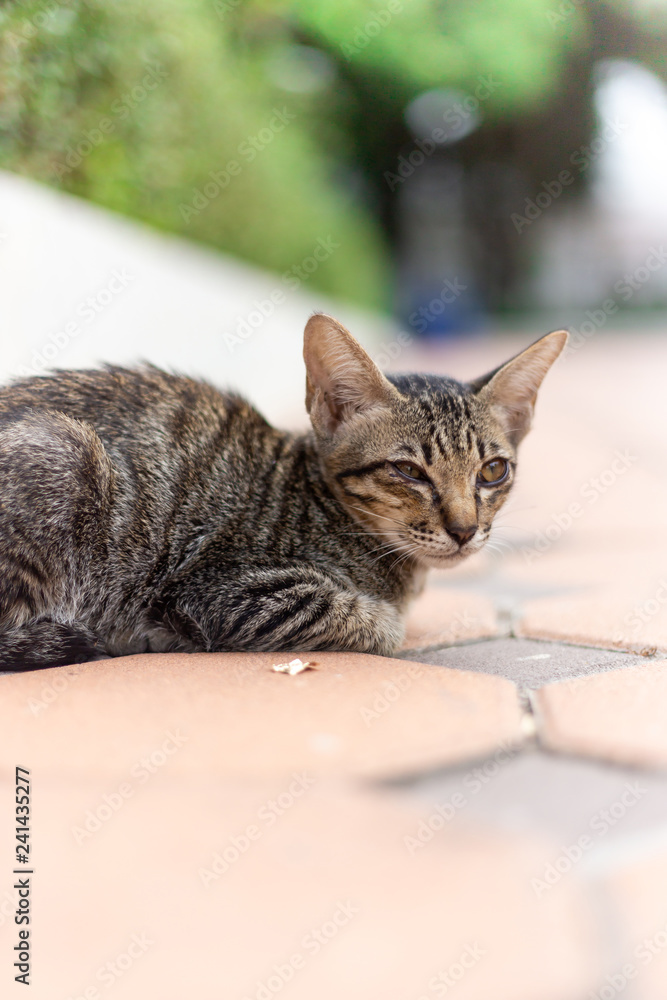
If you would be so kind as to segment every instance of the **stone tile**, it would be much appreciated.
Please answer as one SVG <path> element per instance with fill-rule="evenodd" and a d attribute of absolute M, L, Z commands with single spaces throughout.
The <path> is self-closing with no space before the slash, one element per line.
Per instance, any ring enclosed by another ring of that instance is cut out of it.
<path fill-rule="evenodd" d="M 544 560 L 522 565 L 517 555 L 504 566 L 510 586 L 521 585 L 523 601 L 517 615 L 516 634 L 530 638 L 549 638 L 640 652 L 655 647 L 659 650 L 667 650 L 667 577 L 664 554 L 667 549 L 667 536 L 663 544 L 659 534 L 651 548 L 618 544 L 611 535 L 602 534 L 602 548 L 594 549 L 572 545 L 562 551 L 545 553 Z M 528 588 L 535 587 L 535 595 L 532 600 Z M 544 592 L 550 585 L 552 593 Z"/>
<path fill-rule="evenodd" d="M 386 775 L 428 768 L 484 755 L 501 742 L 521 742 L 521 712 L 515 686 L 501 678 L 360 654 L 303 654 L 318 667 L 295 676 L 275 673 L 270 667 L 286 657 L 273 654 L 155 654 L 120 658 L 79 666 L 5 675 L 0 680 L 0 759 L 29 761 L 43 774 L 117 775 L 125 773 L 143 757 L 158 752 L 169 733 L 182 733 L 188 739 L 169 764 L 176 773 L 203 774 L 218 777 L 272 775 L 303 768 L 318 774 Z"/>
<path fill-rule="evenodd" d="M 643 614 L 642 607 L 653 607 L 654 598 L 645 598 L 639 589 L 628 588 L 625 592 L 601 590 L 593 594 L 553 597 L 527 603 L 517 629 L 519 635 L 536 638 L 559 639 L 571 642 L 626 650 L 647 655 L 667 651 L 667 608 L 661 608 L 652 616 L 639 617 L 637 609 Z"/>
<path fill-rule="evenodd" d="M 355 1000 L 433 997 L 432 982 L 450 971 L 459 1000 L 554 1000 L 585 996 L 600 975 L 600 946 L 590 902 L 576 881 L 564 882 L 558 891 L 538 900 L 529 885 L 530 875 L 542 862 L 546 845 L 533 837 L 489 833 L 475 827 L 445 834 L 428 849 L 411 855 L 404 845 L 420 814 L 395 792 L 355 791 L 318 781 L 278 815 L 273 804 L 289 793 L 290 782 L 213 782 L 169 775 L 164 768 L 107 816 L 90 836 L 82 837 L 83 825 L 117 789 L 113 782 L 87 779 L 78 784 L 35 777 L 39 861 L 35 873 L 34 980 L 30 995 L 36 1000 L 82 996 L 88 988 L 98 1000 L 112 987 L 119 1000 L 161 1000 L 286 997 L 290 1000 Z M 150 943 L 129 964 L 123 959 L 119 978 L 104 966 L 125 954 L 134 934 Z M 3 954 L 9 952 L 16 928 L 9 920 L 0 927 Z M 3 823 L 0 847 L 5 858 L 11 854 L 10 838 Z M 22 996 L 17 987 L 4 989 L 7 997 Z"/>
<path fill-rule="evenodd" d="M 553 642 L 511 638 L 500 638 L 442 649 L 422 651 L 416 650 L 409 654 L 412 660 L 460 670 L 478 672 L 505 677 L 522 689 L 536 689 L 549 682 L 578 677 L 616 669 L 644 662 L 642 658 L 628 653 L 570 645 Z"/>
<path fill-rule="evenodd" d="M 547 685 L 534 695 L 539 737 L 546 746 L 557 751 L 591 756 L 648 767 L 667 767 L 667 661 L 648 661 L 625 670 L 618 670 L 565 683 Z"/>
<path fill-rule="evenodd" d="M 445 585 L 440 574 L 433 573 L 424 592 L 412 604 L 406 620 L 406 634 L 402 650 L 418 649 L 432 646 L 477 639 L 497 635 L 499 627 L 493 603 L 489 598 L 472 590 L 453 589 Z"/>

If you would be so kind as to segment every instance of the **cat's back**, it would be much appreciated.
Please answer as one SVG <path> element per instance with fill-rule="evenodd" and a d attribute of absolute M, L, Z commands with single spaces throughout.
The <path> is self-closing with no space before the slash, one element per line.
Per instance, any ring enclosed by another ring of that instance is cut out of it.
<path fill-rule="evenodd" d="M 218 493 L 232 482 L 251 482 L 258 466 L 262 466 L 283 434 L 273 429 L 251 404 L 235 394 L 221 391 L 206 382 L 146 365 L 131 369 L 110 365 L 94 370 L 66 370 L 15 381 L 0 390 L 0 429 L 24 420 L 32 421 L 36 415 L 61 414 L 94 429 L 119 479 L 146 508 L 153 508 L 157 501 L 169 507 L 182 503 L 184 493 L 202 498 Z"/>
<path fill-rule="evenodd" d="M 31 412 L 53 410 L 92 425 L 105 443 L 155 436 L 154 445 L 165 443 L 166 436 L 172 446 L 185 445 L 209 433 L 217 433 L 232 422 L 242 422 L 259 430 L 269 425 L 252 406 L 236 394 L 221 391 L 204 381 L 164 371 L 149 365 L 133 368 L 107 365 L 99 369 L 55 371 L 51 374 L 20 379 L 0 388 L 0 421 L 16 420 Z"/>
<path fill-rule="evenodd" d="M 4 502 L 15 518 L 25 512 L 26 523 L 48 524 L 51 510 L 69 510 L 70 516 L 60 546 L 78 546 L 72 525 L 86 522 L 98 548 L 108 553 L 107 573 L 112 581 L 123 580 L 138 593 L 149 579 L 153 588 L 158 580 L 165 579 L 203 537 L 222 532 L 246 511 L 258 483 L 274 463 L 290 435 L 273 429 L 249 403 L 235 394 L 219 391 L 208 383 L 148 366 L 134 369 L 107 366 L 98 370 L 66 371 L 16 381 L 0 390 L 0 511 Z M 29 501 L 37 484 L 44 508 L 35 515 Z M 6 453 L 9 464 L 3 474 L 2 455 Z"/>
<path fill-rule="evenodd" d="M 239 435 L 246 439 L 276 433 L 250 403 L 234 393 L 221 391 L 204 381 L 163 371 L 150 365 L 132 368 L 107 365 L 98 369 L 57 371 L 51 374 L 20 379 L 0 389 L 0 425 L 36 412 L 56 411 L 92 426 L 109 452 L 158 457 L 168 453 L 203 457 L 211 447 L 232 443 Z"/>

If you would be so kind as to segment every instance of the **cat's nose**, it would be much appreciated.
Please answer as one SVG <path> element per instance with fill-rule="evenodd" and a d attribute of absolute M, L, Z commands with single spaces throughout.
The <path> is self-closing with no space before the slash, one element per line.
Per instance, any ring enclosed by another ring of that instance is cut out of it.
<path fill-rule="evenodd" d="M 461 547 L 465 544 L 473 537 L 477 530 L 477 525 L 470 525 L 466 526 L 456 523 L 445 526 L 447 532 Z"/>

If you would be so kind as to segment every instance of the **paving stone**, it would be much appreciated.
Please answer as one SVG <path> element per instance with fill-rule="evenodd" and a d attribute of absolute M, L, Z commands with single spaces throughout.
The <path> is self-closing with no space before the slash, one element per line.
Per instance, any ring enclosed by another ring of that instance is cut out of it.
<path fill-rule="evenodd" d="M 470 590 L 453 589 L 443 584 L 441 575 L 432 574 L 426 589 L 412 604 L 406 622 L 406 634 L 402 649 L 408 650 L 475 639 L 497 635 L 500 630 L 493 602 L 487 597 Z"/>
<path fill-rule="evenodd" d="M 120 658 L 74 667 L 19 673 L 0 678 L 0 760 L 29 759 L 41 773 L 122 774 L 148 754 L 157 753 L 169 733 L 182 733 L 188 738 L 169 766 L 179 773 L 225 776 L 281 774 L 304 768 L 320 773 L 372 775 L 410 772 L 483 755 L 502 742 L 521 742 L 521 711 L 515 687 L 505 679 L 387 658 L 358 654 L 301 654 L 318 667 L 295 676 L 275 673 L 270 667 L 286 657 L 273 654 L 153 654 Z"/>
<path fill-rule="evenodd" d="M 505 677 L 521 688 L 536 689 L 548 682 L 584 676 L 644 662 L 642 658 L 628 653 L 570 645 L 561 643 L 511 638 L 500 638 L 441 649 L 410 652 L 410 660 L 467 671 L 473 671 Z"/>
<path fill-rule="evenodd" d="M 179 778 L 165 768 L 143 784 L 115 811 L 110 807 L 94 833 L 82 838 L 87 812 L 93 816 L 118 787 L 97 777 L 78 784 L 35 777 L 39 851 L 37 874 L 34 981 L 30 996 L 38 1000 L 81 996 L 93 986 L 105 997 L 109 983 L 97 978 L 99 970 L 126 952 L 134 934 L 150 942 L 110 985 L 121 1000 L 181 1000 L 186 995 L 208 1000 L 281 996 L 295 1000 L 356 1000 L 434 997 L 433 980 L 443 989 L 450 970 L 459 1000 L 551 1000 L 583 996 L 600 977 L 600 946 L 589 899 L 576 882 L 564 883 L 560 890 L 538 901 L 528 882 L 547 849 L 537 838 L 485 832 L 475 827 L 448 833 L 426 850 L 410 855 L 403 839 L 414 831 L 420 813 L 397 792 L 349 789 L 319 781 L 277 816 L 273 803 L 289 792 L 290 781 L 229 783 Z M 3 952 L 8 952 L 16 929 L 8 920 L 0 929 Z M 4 824 L 0 849 L 6 858 L 12 851 Z M 22 996 L 17 986 L 8 996 Z"/>
<path fill-rule="evenodd" d="M 641 621 L 637 616 L 636 609 L 645 603 L 640 591 L 629 589 L 622 593 L 607 590 L 598 593 L 568 597 L 552 597 L 527 604 L 517 631 L 520 635 L 538 638 L 563 639 L 573 643 L 581 643 L 612 648 L 620 648 L 639 653 L 667 652 L 667 609 L 661 609 L 655 617 Z"/>
<path fill-rule="evenodd" d="M 549 684 L 534 695 L 540 740 L 551 749 L 629 763 L 646 767 L 667 767 L 667 660 L 647 661 L 625 670 L 616 670 L 565 684 Z"/>
<path fill-rule="evenodd" d="M 510 574 L 518 580 L 532 579 L 539 587 L 550 581 L 553 588 L 552 594 L 536 594 L 534 600 L 526 600 L 516 625 L 516 634 L 536 638 L 564 639 L 571 642 L 629 649 L 638 652 L 655 647 L 667 651 L 667 577 L 664 554 L 667 550 L 667 539 L 658 534 L 651 549 L 618 547 L 611 538 L 604 551 L 574 550 L 551 556 L 538 566 L 524 567 L 515 566 Z M 569 584 L 569 593 L 561 589 Z"/>

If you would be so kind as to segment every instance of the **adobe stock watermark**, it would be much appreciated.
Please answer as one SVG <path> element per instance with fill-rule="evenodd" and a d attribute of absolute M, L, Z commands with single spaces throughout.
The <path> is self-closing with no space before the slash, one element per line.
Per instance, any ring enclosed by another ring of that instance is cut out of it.
<path fill-rule="evenodd" d="M 287 301 L 288 295 L 300 288 L 341 245 L 330 236 L 320 237 L 309 255 L 281 275 L 281 286 L 273 289 L 265 298 L 255 299 L 252 303 L 253 308 L 244 316 L 236 317 L 234 332 L 223 331 L 223 341 L 231 353 L 251 337 L 277 309 Z"/>
<path fill-rule="evenodd" d="M 312 776 L 304 772 L 292 774 L 293 779 L 289 786 L 275 798 L 264 803 L 257 812 L 258 823 L 250 823 L 239 833 L 228 838 L 228 844 L 219 851 L 215 852 L 208 866 L 199 868 L 198 875 L 203 887 L 209 889 L 212 883 L 218 880 L 262 837 L 266 830 L 273 826 L 282 815 L 293 806 L 298 799 L 316 783 Z"/>
<path fill-rule="evenodd" d="M 29 377 L 40 374 L 52 367 L 59 354 L 64 350 L 102 313 L 108 308 L 135 278 L 124 268 L 114 270 L 104 286 L 94 293 L 88 296 L 77 305 L 75 312 L 76 319 L 69 322 L 61 329 L 49 335 L 47 340 L 41 349 L 33 348 L 31 357 L 32 367 L 21 365 L 16 368 L 13 374 L 24 377 Z"/>
<path fill-rule="evenodd" d="M 214 8 L 220 20 L 224 20 L 227 15 L 240 7 L 243 1 L 244 0 L 215 0 L 214 4 Z"/>
<path fill-rule="evenodd" d="M 46 710 L 64 691 L 68 690 L 73 681 L 77 680 L 82 675 L 79 673 L 63 673 L 57 672 L 52 680 L 42 686 L 38 698 L 31 697 L 27 699 L 27 707 L 34 716 L 38 716 L 42 712 Z"/>
<path fill-rule="evenodd" d="M 3 29 L 3 41 L 17 50 L 27 42 L 35 38 L 38 33 L 57 12 L 62 5 L 54 0 L 43 0 L 40 10 L 30 17 L 24 18 L 21 23 L 10 30 Z M 3 12 L 6 17 L 12 15 L 21 4 L 17 2 L 7 6 Z"/>
<path fill-rule="evenodd" d="M 266 149 L 297 115 L 284 106 L 281 110 L 274 107 L 270 120 L 255 134 L 249 135 L 237 146 L 237 154 L 240 159 L 232 158 L 219 170 L 209 172 L 209 180 L 200 188 L 193 189 L 193 196 L 189 204 L 180 203 L 179 210 L 183 222 L 188 223 L 203 211 L 224 191 L 228 188 L 233 178 L 240 175 L 244 165 L 252 163 L 261 152 Z"/>
<path fill-rule="evenodd" d="M 378 367 L 382 369 L 386 368 L 401 355 L 402 351 L 414 342 L 414 336 L 410 333 L 406 331 L 401 331 L 393 341 L 383 344 L 378 352 L 373 357 L 373 361 Z"/>
<path fill-rule="evenodd" d="M 532 198 L 525 198 L 524 215 L 517 212 L 511 213 L 510 220 L 513 224 L 517 233 L 520 234 L 535 221 L 561 196 L 565 189 L 574 183 L 577 174 L 582 174 L 594 163 L 611 143 L 628 129 L 628 125 L 617 120 L 605 122 L 598 135 L 588 144 L 583 145 L 570 154 L 569 161 L 577 169 L 575 173 L 568 169 L 561 170 L 556 179 L 542 181 L 541 190 Z"/>
<path fill-rule="evenodd" d="M 597 990 L 589 992 L 586 1000 L 615 1000 L 639 974 L 641 968 L 648 965 L 667 948 L 667 923 L 649 938 L 646 938 L 634 948 L 633 956 L 638 962 L 628 961 L 614 973 L 605 976 L 605 982 Z"/>
<path fill-rule="evenodd" d="M 124 950 L 98 968 L 95 974 L 95 979 L 107 989 L 115 985 L 117 981 L 124 977 L 131 968 L 156 943 L 144 933 L 132 933 L 128 943 Z M 103 995 L 97 985 L 91 985 L 79 993 L 70 995 L 66 1000 L 101 1000 Z"/>
<path fill-rule="evenodd" d="M 370 704 L 361 706 L 359 710 L 362 719 L 367 727 L 386 713 L 412 685 L 413 681 L 423 676 L 425 667 L 417 663 L 408 663 L 405 669 L 395 674 L 392 680 L 388 680 L 375 691 Z M 446 632 L 438 632 L 438 645 L 461 638 L 477 620 L 466 614 L 456 613 Z"/>
<path fill-rule="evenodd" d="M 586 5 L 587 0 L 563 0 L 558 7 L 547 11 L 545 15 L 550 26 L 554 29 L 567 22 L 576 15 L 577 11 Z"/>
<path fill-rule="evenodd" d="M 389 25 L 396 15 L 403 13 L 404 7 L 401 0 L 389 0 L 383 7 L 371 13 L 364 25 L 357 28 L 350 40 L 342 42 L 340 46 L 342 54 L 348 61 L 363 50 Z"/>
<path fill-rule="evenodd" d="M 414 680 L 422 676 L 424 672 L 423 666 L 415 663 L 409 663 L 405 669 L 396 674 L 393 680 L 385 682 L 375 693 L 370 705 L 364 705 L 359 708 L 360 715 L 367 727 L 387 712 L 401 697 L 411 687 Z"/>
<path fill-rule="evenodd" d="M 639 781 L 625 783 L 623 793 L 606 808 L 595 813 L 589 823 L 590 833 L 584 833 L 572 844 L 563 846 L 559 855 L 545 866 L 541 878 L 532 877 L 530 884 L 538 899 L 560 882 L 584 856 L 594 848 L 597 842 L 616 826 L 648 791 Z"/>
<path fill-rule="evenodd" d="M 429 980 L 427 987 L 430 993 L 421 995 L 416 1000 L 431 1000 L 432 996 L 445 997 L 464 978 L 467 973 L 479 963 L 486 953 L 486 949 L 476 942 L 465 946 L 456 960 L 451 963 L 445 970 L 441 970 Z"/>
<path fill-rule="evenodd" d="M 653 275 L 667 264 L 667 250 L 661 245 L 657 247 L 651 247 L 644 262 L 632 271 L 627 272 L 613 284 L 613 290 L 619 298 L 607 297 L 598 308 L 586 310 L 585 319 L 579 326 L 569 328 L 570 335 L 562 357 L 567 358 L 574 354 L 596 333 L 605 325 L 610 317 L 619 311 L 620 303 L 627 304 L 651 279 Z"/>
<path fill-rule="evenodd" d="M 469 632 L 470 628 L 478 622 L 478 618 L 471 616 L 467 611 L 455 613 L 446 629 L 438 631 L 437 645 L 440 646 L 449 642 L 455 642 L 465 637 Z"/>
<path fill-rule="evenodd" d="M 127 91 L 119 98 L 113 101 L 110 108 L 110 114 L 100 118 L 96 126 L 82 131 L 79 140 L 66 146 L 66 154 L 62 161 L 57 161 L 52 168 L 53 175 L 59 180 L 77 168 L 92 151 L 106 141 L 116 130 L 119 122 L 128 119 L 132 113 L 168 76 L 166 69 L 158 62 L 146 65 L 147 71 L 139 83 Z"/>
<path fill-rule="evenodd" d="M 13 920 L 18 904 L 19 897 L 17 888 L 13 886 L 5 891 L 0 902 L 0 927 L 2 927 L 8 919 L 13 925 Z"/>
<path fill-rule="evenodd" d="M 529 564 L 544 555 L 585 513 L 587 509 L 596 504 L 639 459 L 628 451 L 616 450 L 614 459 L 601 473 L 588 479 L 580 488 L 579 494 L 586 502 L 573 501 L 563 511 L 551 515 L 551 523 L 545 528 L 535 534 L 533 544 L 529 546 L 523 546 L 521 550 L 525 562 Z"/>
<path fill-rule="evenodd" d="M 392 192 L 415 172 L 433 153 L 442 148 L 449 141 L 457 137 L 462 127 L 479 109 L 484 102 L 502 86 L 501 82 L 494 80 L 492 75 L 478 77 L 478 83 L 473 92 L 446 109 L 442 115 L 443 127 L 437 126 L 432 129 L 428 137 L 415 140 L 414 147 L 407 155 L 399 155 L 395 171 L 385 171 L 383 177 Z"/>
<path fill-rule="evenodd" d="M 446 279 L 439 295 L 430 300 L 427 306 L 421 306 L 408 317 L 408 321 L 417 333 L 423 333 L 434 319 L 445 311 L 447 305 L 452 305 L 469 287 L 463 284 L 457 276 L 454 280 Z"/>
<path fill-rule="evenodd" d="M 71 827 L 72 836 L 79 847 L 102 828 L 123 806 L 133 796 L 138 787 L 150 780 L 190 738 L 177 731 L 173 733 L 168 730 L 160 747 L 138 761 L 130 768 L 130 778 L 134 780 L 121 783 L 117 789 L 103 795 L 102 800 L 95 808 L 87 810 L 82 824 Z"/>
<path fill-rule="evenodd" d="M 452 282 L 448 279 L 443 286 L 441 294 L 430 301 L 428 306 L 422 307 L 410 315 L 409 322 L 420 333 L 427 329 L 429 321 L 444 311 L 444 303 L 448 304 L 454 301 L 468 286 L 462 285 L 457 277 Z M 385 342 L 372 357 L 375 364 L 381 369 L 387 368 L 400 357 L 404 349 L 413 344 L 415 339 L 414 334 L 407 331 L 402 331 L 391 341 Z"/>
<path fill-rule="evenodd" d="M 611 640 L 618 643 L 633 637 L 638 639 L 646 624 L 667 607 L 667 580 L 664 576 L 658 582 L 657 588 L 652 596 L 640 603 L 635 605 L 632 611 L 624 617 L 623 622 L 627 626 L 627 630 L 617 630 Z"/>
<path fill-rule="evenodd" d="M 433 811 L 419 823 L 413 835 L 404 836 L 403 841 L 408 853 L 412 856 L 433 840 L 437 832 L 441 831 L 471 800 L 498 775 L 502 768 L 519 753 L 520 748 L 516 745 L 501 743 L 495 753 L 487 758 L 483 763 L 467 772 L 461 781 L 461 788 L 453 793 L 449 798 L 435 805 Z"/>
<path fill-rule="evenodd" d="M 337 902 L 337 908 L 329 919 L 319 926 L 308 931 L 300 941 L 300 950 L 296 951 L 282 963 L 274 965 L 270 975 L 266 979 L 256 982 L 253 993 L 244 995 L 243 1000 L 270 1000 L 284 989 L 297 973 L 305 968 L 309 957 L 314 957 L 341 932 L 359 912 L 358 907 L 349 900 Z"/>

